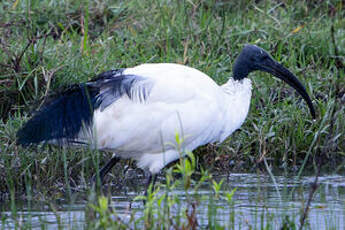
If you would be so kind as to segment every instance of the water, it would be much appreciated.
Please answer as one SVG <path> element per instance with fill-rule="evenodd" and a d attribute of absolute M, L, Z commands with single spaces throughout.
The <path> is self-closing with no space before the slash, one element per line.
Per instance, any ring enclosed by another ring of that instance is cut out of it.
<path fill-rule="evenodd" d="M 314 177 L 302 177 L 299 181 L 294 177 L 276 177 L 276 184 L 273 184 L 269 176 L 253 174 L 232 174 L 229 176 L 217 177 L 216 180 L 224 179 L 223 189 L 219 194 L 224 195 L 235 187 L 237 189 L 233 197 L 233 204 L 229 205 L 224 199 L 215 199 L 213 190 L 208 183 L 203 184 L 195 195 L 193 188 L 186 191 L 181 187 L 174 189 L 171 193 L 177 196 L 181 202 L 181 206 L 187 203 L 187 199 L 194 196 L 198 197 L 196 212 L 199 227 L 207 228 L 209 221 L 208 212 L 211 202 L 217 210 L 215 221 L 228 228 L 232 227 L 236 229 L 262 229 L 268 224 L 274 229 L 279 229 L 286 218 L 297 224 L 309 196 L 310 184 L 314 181 Z M 32 202 L 29 207 L 27 202 L 19 202 L 15 205 L 17 210 L 15 219 L 9 203 L 0 208 L 1 216 L 0 229 L 11 229 L 15 227 L 26 227 L 34 229 L 55 229 L 59 226 L 70 229 L 82 229 L 85 225 L 85 201 L 81 200 L 72 204 L 60 204 L 54 207 L 47 202 Z M 344 229 L 345 225 L 345 177 L 337 175 L 319 177 L 320 186 L 315 195 L 310 210 L 307 225 L 312 229 Z M 138 218 L 143 216 L 143 203 L 139 201 L 132 201 L 137 194 L 133 192 L 125 195 L 114 195 L 111 200 L 111 205 L 116 211 L 117 216 L 125 223 L 129 222 L 132 215 Z M 172 215 L 177 215 L 183 207 L 172 207 Z M 230 224 L 229 219 L 234 214 L 234 222 Z M 161 191 L 159 195 L 165 192 Z"/>

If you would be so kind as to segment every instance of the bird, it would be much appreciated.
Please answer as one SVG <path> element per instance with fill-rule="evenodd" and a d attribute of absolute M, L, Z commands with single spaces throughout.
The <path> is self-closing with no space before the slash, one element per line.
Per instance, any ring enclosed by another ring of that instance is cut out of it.
<path fill-rule="evenodd" d="M 232 75 L 225 84 L 219 85 L 206 74 L 194 68 L 179 64 L 169 63 L 148 63 L 129 68 L 115 69 L 101 73 L 89 81 L 73 85 L 63 92 L 55 96 L 43 104 L 23 126 L 17 131 L 17 143 L 24 147 L 45 143 L 62 146 L 88 146 L 94 149 L 113 152 L 113 156 L 98 173 L 101 183 L 107 174 L 120 159 L 132 159 L 136 161 L 137 166 L 149 174 L 146 184 L 146 192 L 150 184 L 154 185 L 158 174 L 165 166 L 181 157 L 181 153 L 191 152 L 198 147 L 209 143 L 222 142 L 243 124 L 248 114 L 252 93 L 252 84 L 248 76 L 251 72 L 258 71 L 266 72 L 282 80 L 295 89 L 307 103 L 312 117 L 316 116 L 312 101 L 303 85 L 294 74 L 274 59 L 268 52 L 256 45 L 246 44 L 232 66 Z M 183 140 L 178 151 L 176 137 L 178 133 Z"/>

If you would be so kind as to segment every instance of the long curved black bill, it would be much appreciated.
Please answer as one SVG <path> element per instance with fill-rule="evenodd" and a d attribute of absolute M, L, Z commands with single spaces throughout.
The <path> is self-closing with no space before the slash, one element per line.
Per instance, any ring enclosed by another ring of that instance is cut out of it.
<path fill-rule="evenodd" d="M 297 91 L 303 98 L 306 101 L 313 119 L 316 117 L 314 108 L 311 100 L 309 96 L 301 82 L 286 68 L 277 62 L 270 58 L 267 58 L 265 64 L 260 66 L 260 70 L 270 73 L 276 77 L 284 81 L 290 85 L 292 87 L 297 90 Z"/>

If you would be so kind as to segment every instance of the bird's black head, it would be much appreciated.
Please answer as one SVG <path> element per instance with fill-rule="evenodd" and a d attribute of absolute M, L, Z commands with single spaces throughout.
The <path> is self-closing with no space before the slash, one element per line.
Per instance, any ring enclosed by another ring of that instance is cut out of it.
<path fill-rule="evenodd" d="M 259 47 L 254 45 L 246 45 L 243 49 L 238 57 L 235 62 L 233 68 L 233 76 L 235 80 L 240 80 L 248 76 L 250 72 L 258 70 L 262 71 L 267 72 L 280 79 L 284 81 L 297 90 L 306 101 L 309 107 L 312 117 L 315 118 L 315 111 L 312 104 L 311 100 L 304 87 L 301 83 L 291 72 L 276 61 L 269 55 L 266 51 Z"/>
<path fill-rule="evenodd" d="M 235 80 L 240 80 L 248 76 L 249 73 L 256 70 L 262 70 L 262 68 L 260 67 L 267 65 L 267 63 L 273 61 L 273 60 L 267 52 L 261 48 L 257 46 L 253 45 L 246 45 L 243 49 L 240 54 L 237 58 L 234 64 L 233 69 L 233 76 Z"/>

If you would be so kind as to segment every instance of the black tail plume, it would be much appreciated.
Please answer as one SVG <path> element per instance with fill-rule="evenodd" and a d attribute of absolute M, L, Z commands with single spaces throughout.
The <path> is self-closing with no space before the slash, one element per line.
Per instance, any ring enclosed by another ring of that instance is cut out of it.
<path fill-rule="evenodd" d="M 97 76 L 93 79 L 85 84 L 75 85 L 60 94 L 49 102 L 44 104 L 41 109 L 36 112 L 33 116 L 17 133 L 17 143 L 26 146 L 33 144 L 38 144 L 42 142 L 52 142 L 60 145 L 65 144 L 69 144 L 82 143 L 81 140 L 76 140 L 82 128 L 85 128 L 91 135 L 92 129 L 93 113 L 98 107 L 102 111 L 121 97 L 126 94 L 131 99 L 133 87 L 138 81 L 144 80 L 144 78 L 136 75 L 123 75 L 123 69 L 118 69 L 105 72 Z M 141 93 L 144 99 L 146 98 L 150 87 L 144 88 Z"/>
<path fill-rule="evenodd" d="M 72 87 L 59 96 L 51 100 L 40 109 L 34 115 L 17 133 L 17 143 L 26 146 L 33 144 L 37 144 L 42 142 L 53 141 L 59 144 L 70 143 L 74 141 L 83 126 L 88 128 L 92 122 L 95 99 L 98 92 L 94 89 L 83 84 L 79 85 L 76 85 Z"/>

